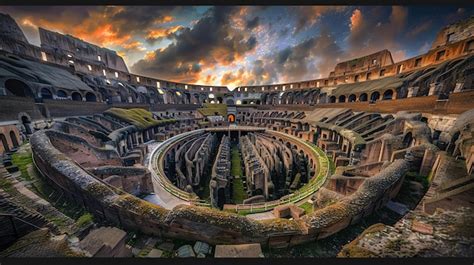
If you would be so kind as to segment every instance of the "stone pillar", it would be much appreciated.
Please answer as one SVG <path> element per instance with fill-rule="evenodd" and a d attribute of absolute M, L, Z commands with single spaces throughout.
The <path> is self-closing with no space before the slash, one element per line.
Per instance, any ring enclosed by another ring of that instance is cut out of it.
<path fill-rule="evenodd" d="M 412 98 L 410 97 L 416 96 L 416 95 L 418 91 L 419 87 L 409 87 L 408 90 L 407 98 Z"/>
<path fill-rule="evenodd" d="M 464 82 L 457 82 L 454 89 L 453 93 L 457 93 L 462 91 L 460 90 L 462 90 L 464 86 Z"/>
<path fill-rule="evenodd" d="M 386 140 L 381 140 L 381 144 L 380 151 L 379 155 L 378 162 L 381 162 L 383 158 L 383 156 L 385 149 L 385 144 Z"/>
<path fill-rule="evenodd" d="M 419 174 L 423 176 L 425 176 L 429 175 L 430 172 L 436 159 L 436 154 L 433 150 L 429 149 L 426 149 L 423 157 L 422 164 L 421 163 Z"/>
<path fill-rule="evenodd" d="M 439 86 L 438 83 L 434 82 L 436 83 L 431 83 L 430 86 L 428 97 L 429 96 L 437 94 Z"/>

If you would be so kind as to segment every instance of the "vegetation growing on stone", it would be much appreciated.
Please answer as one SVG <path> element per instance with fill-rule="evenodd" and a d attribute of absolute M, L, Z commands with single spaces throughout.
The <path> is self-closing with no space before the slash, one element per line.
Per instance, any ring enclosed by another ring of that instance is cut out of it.
<path fill-rule="evenodd" d="M 232 149 L 231 154 L 232 157 L 231 160 L 231 175 L 234 176 L 239 176 L 238 178 L 234 178 L 233 183 L 233 197 L 232 197 L 235 204 L 238 204 L 243 202 L 243 200 L 247 198 L 247 195 L 244 189 L 244 186 L 242 178 L 242 168 L 240 155 L 237 147 L 233 145 Z"/>
<path fill-rule="evenodd" d="M 176 122 L 176 119 L 166 119 L 158 120 L 154 119 L 152 113 L 146 110 L 138 108 L 129 109 L 115 108 L 111 108 L 104 112 L 104 113 L 132 124 L 141 129 L 146 129 L 151 127 L 160 125 L 164 125 Z"/>
<path fill-rule="evenodd" d="M 225 104 L 218 104 L 204 103 L 203 106 L 203 108 L 197 108 L 198 112 L 205 116 L 214 116 L 219 115 L 225 117 L 226 117 L 227 113 L 227 105 Z"/>
<path fill-rule="evenodd" d="M 27 171 L 28 167 L 32 162 L 31 150 L 30 152 L 28 148 L 28 151 L 14 153 L 12 156 L 12 161 L 19 169 L 21 173 L 21 178 L 25 180 L 31 180 L 31 178 L 28 173 Z"/>

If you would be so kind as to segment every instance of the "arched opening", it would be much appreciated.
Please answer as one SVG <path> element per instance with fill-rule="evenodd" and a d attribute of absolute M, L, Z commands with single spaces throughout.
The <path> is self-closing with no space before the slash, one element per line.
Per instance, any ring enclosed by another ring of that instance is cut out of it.
<path fill-rule="evenodd" d="M 242 101 L 240 100 L 236 100 L 236 105 L 241 105 L 242 103 Z"/>
<path fill-rule="evenodd" d="M 15 131 L 10 131 L 10 134 L 9 132 L 11 140 L 14 147 L 18 147 L 19 145 L 17 138 L 14 132 Z"/>
<path fill-rule="evenodd" d="M 27 116 L 22 116 L 21 119 L 23 125 L 24 125 L 26 132 L 26 134 L 31 134 L 32 132 L 30 126 L 31 122 Z"/>
<path fill-rule="evenodd" d="M 87 92 L 85 96 L 86 97 L 86 101 L 91 102 L 96 102 L 97 100 L 96 95 L 90 92 Z"/>
<path fill-rule="evenodd" d="M 229 123 L 234 123 L 235 121 L 235 115 L 233 114 L 229 114 L 227 117 Z"/>
<path fill-rule="evenodd" d="M 363 102 L 367 101 L 368 97 L 369 96 L 365 93 L 361 94 L 359 97 L 359 101 Z"/>
<path fill-rule="evenodd" d="M 65 98 L 63 99 L 67 98 L 67 96 L 66 92 L 62 90 L 58 90 L 57 93 L 57 97 L 61 98 Z"/>
<path fill-rule="evenodd" d="M 379 100 L 380 97 L 380 93 L 377 91 L 376 91 L 372 93 L 370 98 L 371 102 L 375 102 L 375 101 Z"/>
<path fill-rule="evenodd" d="M 456 148 L 456 142 L 459 138 L 460 134 L 460 131 L 457 131 L 452 137 L 447 149 L 447 153 L 453 155 L 454 157 L 454 151 Z"/>
<path fill-rule="evenodd" d="M 383 95 L 383 99 L 381 100 L 391 100 L 393 97 L 393 92 L 392 90 L 388 90 L 386 91 L 385 91 Z"/>
<path fill-rule="evenodd" d="M 225 189 L 223 188 L 219 188 L 217 192 L 217 207 L 220 209 L 222 209 L 225 203 Z"/>
<path fill-rule="evenodd" d="M 7 140 L 4 134 L 0 134 L 0 139 L 2 143 L 3 147 L 3 149 L 6 151 L 4 152 L 8 152 L 10 151 Z"/>
<path fill-rule="evenodd" d="M 6 90 L 15 96 L 22 97 L 34 97 L 33 92 L 32 94 L 31 90 L 27 84 L 19 80 L 13 79 L 9 79 L 5 81 L 5 86 Z"/>
<path fill-rule="evenodd" d="M 50 90 L 46 88 L 42 88 L 41 91 L 41 98 L 46 99 L 53 99 L 53 96 Z"/>
<path fill-rule="evenodd" d="M 229 105 L 234 105 L 234 100 L 229 98 L 229 99 L 226 100 L 226 104 Z"/>
<path fill-rule="evenodd" d="M 412 134 L 413 133 L 409 132 L 404 136 L 403 141 L 403 145 L 407 148 L 411 146 L 412 144 L 413 139 Z"/>
<path fill-rule="evenodd" d="M 338 99 L 338 102 L 341 103 L 345 102 L 346 98 L 345 95 L 340 95 Z"/>
<path fill-rule="evenodd" d="M 335 96 L 331 96 L 329 100 L 330 103 L 335 103 L 336 101 L 336 97 Z"/>
<path fill-rule="evenodd" d="M 75 101 L 82 101 L 82 97 L 80 93 L 76 92 L 73 92 L 71 96 L 72 100 Z"/>
<path fill-rule="evenodd" d="M 356 100 L 356 95 L 355 94 L 351 94 L 348 99 L 349 102 L 355 102 Z"/>

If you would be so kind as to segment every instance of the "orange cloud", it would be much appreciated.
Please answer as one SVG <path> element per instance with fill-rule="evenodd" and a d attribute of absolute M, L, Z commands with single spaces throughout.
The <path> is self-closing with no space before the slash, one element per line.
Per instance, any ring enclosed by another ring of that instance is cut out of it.
<path fill-rule="evenodd" d="M 162 18 L 156 19 L 154 22 L 157 24 L 167 23 L 171 22 L 175 20 L 174 17 L 167 15 Z"/>
<path fill-rule="evenodd" d="M 361 12 L 359 9 L 355 9 L 353 12 L 351 17 L 350 18 L 350 27 L 351 31 L 357 31 L 360 27 L 362 23 L 363 17 Z"/>
<path fill-rule="evenodd" d="M 182 27 L 184 26 L 177 25 L 169 28 L 159 28 L 153 29 L 149 31 L 146 37 L 148 39 L 155 39 L 164 38 L 184 28 Z"/>
<path fill-rule="evenodd" d="M 127 43 L 122 46 L 124 49 L 128 50 L 145 51 L 146 49 L 147 48 L 143 47 L 143 43 L 142 43 L 138 41 L 134 41 L 134 42 Z"/>

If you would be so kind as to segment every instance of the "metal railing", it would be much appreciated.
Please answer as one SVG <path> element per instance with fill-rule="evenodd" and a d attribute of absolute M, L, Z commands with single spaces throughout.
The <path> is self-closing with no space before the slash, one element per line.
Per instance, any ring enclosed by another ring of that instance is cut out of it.
<path fill-rule="evenodd" d="M 255 213 L 268 211 L 278 206 L 293 203 L 297 203 L 307 198 L 315 193 L 325 182 L 331 173 L 329 157 L 317 146 L 309 142 L 300 140 L 299 138 L 280 132 L 271 130 L 271 132 L 300 143 L 306 146 L 312 152 L 314 157 L 318 159 L 319 165 L 317 174 L 311 178 L 309 182 L 296 191 L 280 199 L 261 203 L 245 204 L 235 204 L 234 211 L 238 213 Z M 207 129 L 200 129 L 193 131 L 183 133 L 164 141 L 154 150 L 150 156 L 150 162 L 152 170 L 152 177 L 163 189 L 172 195 L 182 200 L 197 206 L 210 207 L 209 203 L 199 198 L 193 194 L 182 190 L 175 186 L 168 178 L 164 172 L 163 167 L 163 157 L 172 146 L 171 144 L 183 140 L 187 138 L 207 131 Z M 244 126 L 245 130 L 251 127 Z"/>
<path fill-rule="evenodd" d="M 235 204 L 235 212 L 242 213 L 255 213 L 268 211 L 278 206 L 288 204 L 297 203 L 307 198 L 312 195 L 324 184 L 326 180 L 332 173 L 330 169 L 330 164 L 329 159 L 327 156 L 320 148 L 313 144 L 308 142 L 301 142 L 311 148 L 318 158 L 319 164 L 318 170 L 318 174 L 312 178 L 309 182 L 298 190 L 284 197 L 277 200 L 267 202 L 250 204 Z"/>

